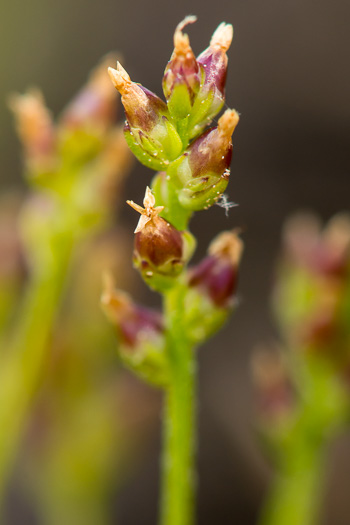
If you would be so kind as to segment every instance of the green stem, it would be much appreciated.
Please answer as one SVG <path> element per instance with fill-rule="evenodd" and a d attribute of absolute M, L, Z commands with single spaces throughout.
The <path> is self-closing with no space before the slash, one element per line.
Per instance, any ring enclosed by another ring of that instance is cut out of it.
<path fill-rule="evenodd" d="M 0 375 L 0 437 L 0 503 L 2 503 L 7 480 L 19 446 L 22 433 L 33 398 L 38 387 L 46 356 L 46 351 L 51 334 L 53 324 L 67 271 L 73 245 L 73 236 L 71 232 L 67 232 L 65 236 L 60 236 L 52 245 L 53 253 L 48 264 L 42 264 L 40 268 L 36 266 L 25 296 L 16 326 L 16 333 L 3 351 Z"/>
<path fill-rule="evenodd" d="M 262 514 L 259 525 L 313 525 L 317 523 L 323 485 L 323 469 L 324 447 L 313 443 L 304 436 L 304 443 L 301 435 L 288 450 L 284 451 L 285 461 L 281 472 L 276 479 Z"/>
<path fill-rule="evenodd" d="M 165 298 L 165 312 L 167 324 L 167 347 L 170 369 L 170 381 L 166 392 L 164 422 L 163 474 L 162 485 L 162 492 L 161 525 L 192 525 L 194 521 L 194 505 L 195 477 L 194 470 L 195 446 L 195 359 L 193 346 L 188 339 L 186 327 L 183 319 L 184 305 L 184 300 L 186 289 L 184 285 L 180 285 L 168 292 Z"/>

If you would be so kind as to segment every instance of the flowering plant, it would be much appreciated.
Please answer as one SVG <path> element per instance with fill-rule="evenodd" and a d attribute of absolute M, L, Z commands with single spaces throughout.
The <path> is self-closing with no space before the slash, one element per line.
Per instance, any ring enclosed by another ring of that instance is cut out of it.
<path fill-rule="evenodd" d="M 185 26 L 195 21 L 195 17 L 188 17 L 176 27 L 174 38 L 174 50 L 163 77 L 163 91 L 167 103 L 141 85 L 132 81 L 119 62 L 116 69 L 109 68 L 111 80 L 121 95 L 126 117 L 124 131 L 128 146 L 141 163 L 158 172 L 147 189 L 142 207 L 131 201 L 127 201 L 141 216 L 135 231 L 133 263 L 148 286 L 162 294 L 164 307 L 162 314 L 137 305 L 125 293 L 115 290 L 111 278 L 107 275 L 102 301 L 105 311 L 116 327 L 119 338 L 119 352 L 126 365 L 149 382 L 162 388 L 165 393 L 163 474 L 161 514 L 160 520 L 163 525 L 190 525 L 194 522 L 195 392 L 195 347 L 204 342 L 221 327 L 236 304 L 235 298 L 238 267 L 243 246 L 236 230 L 222 233 L 210 244 L 208 256 L 195 267 L 186 268 L 195 248 L 196 241 L 187 228 L 193 212 L 207 209 L 221 198 L 228 184 L 232 151 L 231 136 L 240 118 L 235 110 L 227 109 L 219 119 L 216 126 L 206 129 L 224 105 L 227 64 L 227 52 L 233 36 L 232 25 L 221 23 L 213 35 L 209 47 L 196 58 L 190 45 L 188 35 L 183 32 Z"/>

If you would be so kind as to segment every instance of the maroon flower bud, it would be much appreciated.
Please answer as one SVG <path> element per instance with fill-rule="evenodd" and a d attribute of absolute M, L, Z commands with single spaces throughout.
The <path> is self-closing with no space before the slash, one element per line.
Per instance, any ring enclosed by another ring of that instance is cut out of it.
<path fill-rule="evenodd" d="M 188 35 L 182 32 L 183 28 L 188 24 L 196 21 L 196 17 L 192 16 L 188 16 L 177 26 L 174 36 L 174 50 L 170 60 L 165 70 L 163 81 L 163 89 L 170 113 L 176 118 L 184 118 L 188 116 L 200 86 L 200 70 L 194 54 L 190 45 Z"/>
<path fill-rule="evenodd" d="M 220 308 L 226 308 L 231 306 L 236 289 L 238 268 L 243 249 L 243 243 L 235 231 L 230 232 L 224 232 L 218 235 L 211 244 L 208 251 L 209 255 L 198 265 L 190 270 L 189 277 L 189 286 L 198 288 L 201 292 L 211 300 L 214 305 Z"/>
<path fill-rule="evenodd" d="M 172 279 L 180 274 L 185 264 L 193 253 L 194 245 L 191 235 L 187 232 L 180 232 L 168 222 L 158 215 L 164 208 L 163 206 L 154 207 L 155 203 L 155 199 L 150 189 L 147 187 L 144 202 L 145 209 L 131 201 L 126 202 L 142 215 L 135 231 L 134 256 L 134 264 L 140 271 L 143 277 L 148 281 L 150 285 L 156 288 L 162 287 L 166 285 L 166 281 L 157 277 L 163 277 Z"/>
<path fill-rule="evenodd" d="M 221 23 L 213 34 L 209 47 L 198 56 L 197 63 L 201 66 L 203 79 L 190 120 L 190 125 L 192 129 L 191 137 L 198 135 L 211 120 L 214 116 L 218 114 L 224 104 L 225 96 L 225 88 L 228 58 L 226 53 L 231 44 L 233 36 L 233 27 L 229 24 Z"/>
<path fill-rule="evenodd" d="M 219 120 L 217 127 L 209 130 L 194 141 L 184 154 L 170 165 L 168 172 L 179 189 L 179 200 L 183 207 L 193 210 L 199 210 L 207 208 L 216 202 L 227 187 L 230 172 L 229 168 L 232 156 L 232 134 L 239 121 L 239 117 L 236 111 L 227 109 Z"/>
<path fill-rule="evenodd" d="M 147 339 L 148 343 L 153 338 L 157 339 L 163 332 L 163 324 L 161 314 L 157 312 L 135 304 L 129 296 L 121 291 L 114 289 L 113 284 L 108 274 L 105 279 L 105 286 L 101 301 L 103 307 L 108 317 L 117 329 L 120 338 L 120 342 L 131 351 L 137 349 L 137 346 Z"/>
<path fill-rule="evenodd" d="M 127 140 L 130 148 L 140 161 L 152 168 L 156 169 L 160 169 L 178 156 L 182 149 L 182 142 L 175 128 L 171 122 L 168 110 L 166 105 L 159 97 L 142 86 L 131 81 L 129 75 L 118 61 L 117 69 L 109 68 L 108 72 L 116 89 L 120 92 L 127 119 L 125 131 Z"/>
<path fill-rule="evenodd" d="M 37 90 L 33 90 L 23 95 L 13 95 L 10 99 L 10 107 L 14 113 L 17 122 L 17 131 L 24 148 L 25 159 L 29 172 L 34 175 L 52 170 L 56 161 L 56 140 L 54 127 L 50 113 L 45 104 L 42 94 Z"/>
<path fill-rule="evenodd" d="M 116 113 L 116 107 L 115 92 L 109 78 L 106 68 L 111 62 L 112 56 L 108 54 L 92 72 L 87 83 L 75 97 L 65 110 L 62 116 L 62 123 L 64 127 L 79 129 L 83 128 L 94 133 L 106 131 L 113 123 Z"/>
<path fill-rule="evenodd" d="M 102 306 L 107 316 L 115 327 L 116 327 L 119 339 L 119 353 L 125 364 L 135 372 L 145 379 L 152 383 L 157 385 L 164 384 L 167 374 L 167 368 L 164 356 L 164 330 L 162 317 L 158 312 L 136 305 L 128 295 L 120 291 L 114 289 L 114 284 L 110 276 L 105 275 L 104 289 L 101 300 Z"/>

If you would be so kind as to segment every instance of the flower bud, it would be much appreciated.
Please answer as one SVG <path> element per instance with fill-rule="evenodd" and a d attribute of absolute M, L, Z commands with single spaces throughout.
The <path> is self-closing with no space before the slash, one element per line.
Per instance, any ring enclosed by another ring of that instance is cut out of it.
<path fill-rule="evenodd" d="M 163 290 L 173 284 L 174 280 L 182 271 L 184 266 L 192 255 L 194 248 L 194 241 L 192 236 L 187 232 L 180 232 L 168 222 L 160 217 L 159 213 L 164 210 L 163 206 L 154 207 L 155 203 L 155 199 L 150 189 L 147 187 L 145 197 L 143 201 L 145 208 L 139 206 L 132 201 L 126 202 L 142 215 L 135 231 L 134 256 L 134 264 L 140 271 L 146 282 L 152 287 L 158 290 Z"/>
<path fill-rule="evenodd" d="M 208 251 L 209 255 L 198 265 L 191 269 L 189 279 L 189 286 L 198 288 L 218 307 L 226 308 L 231 306 L 233 302 L 237 284 L 237 272 L 243 250 L 243 243 L 235 231 L 227 231 L 218 235 L 210 245 Z"/>
<path fill-rule="evenodd" d="M 188 16 L 177 26 L 174 36 L 174 50 L 170 60 L 165 70 L 163 81 L 163 91 L 168 104 L 168 108 L 171 115 L 176 119 L 184 119 L 189 115 L 200 86 L 200 70 L 194 54 L 191 48 L 188 35 L 182 32 L 183 28 L 188 24 L 196 21 L 196 17 L 192 16 Z"/>
<path fill-rule="evenodd" d="M 119 352 L 125 365 L 144 378 L 155 384 L 164 384 L 166 373 L 166 364 L 164 354 L 164 330 L 162 316 L 158 312 L 136 305 L 127 294 L 114 289 L 114 285 L 110 276 L 106 274 L 104 282 L 104 290 L 101 299 L 102 306 L 108 318 L 116 328 L 119 340 Z"/>
<path fill-rule="evenodd" d="M 23 95 L 13 95 L 10 99 L 9 104 L 15 116 L 17 125 L 17 131 L 24 148 L 24 154 L 25 160 L 28 170 L 31 175 L 40 175 L 52 171 L 56 163 L 56 140 L 54 127 L 50 113 L 45 104 L 42 94 L 37 90 L 32 90 Z"/>
<path fill-rule="evenodd" d="M 239 120 L 239 116 L 235 110 L 226 110 L 219 120 L 217 127 L 209 130 L 192 143 L 183 155 L 173 162 L 169 168 L 168 172 L 178 189 L 178 195 L 179 201 L 184 208 L 195 211 L 208 208 L 218 200 L 227 187 L 230 172 L 229 168 L 232 156 L 232 145 L 231 136 Z"/>
<path fill-rule="evenodd" d="M 236 231 L 220 233 L 208 248 L 209 255 L 196 266 L 188 270 L 188 283 L 189 289 L 186 301 L 186 312 L 188 312 L 188 318 L 187 322 L 191 332 L 191 336 L 195 342 L 202 342 L 218 330 L 226 320 L 230 310 L 235 304 L 235 295 L 237 284 L 238 267 L 243 249 L 243 244 Z"/>
<path fill-rule="evenodd" d="M 196 62 L 200 65 L 202 73 L 202 82 L 189 120 L 190 138 L 197 136 L 219 112 L 223 106 L 225 99 L 225 88 L 228 58 L 226 53 L 231 44 L 233 36 L 233 27 L 229 24 L 221 23 L 213 34 L 209 47 L 199 55 Z"/>
<path fill-rule="evenodd" d="M 126 139 L 131 150 L 140 161 L 147 166 L 153 169 L 160 170 L 167 166 L 169 162 L 174 159 L 181 153 L 182 147 L 182 143 L 174 125 L 171 123 L 169 113 L 166 104 L 157 96 L 142 86 L 131 81 L 129 75 L 118 61 L 117 69 L 109 68 L 108 70 L 113 83 L 116 88 L 121 94 L 127 120 L 125 128 L 125 133 Z"/>

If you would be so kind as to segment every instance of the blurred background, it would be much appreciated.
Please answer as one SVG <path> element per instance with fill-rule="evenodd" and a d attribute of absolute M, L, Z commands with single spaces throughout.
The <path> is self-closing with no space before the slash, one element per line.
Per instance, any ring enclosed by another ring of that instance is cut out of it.
<path fill-rule="evenodd" d="M 230 52 L 227 88 L 227 105 L 240 111 L 241 121 L 234 135 L 234 154 L 228 195 L 238 206 L 231 209 L 227 219 L 223 209 L 216 206 L 204 213 L 197 213 L 191 228 L 200 241 L 195 260 L 203 256 L 209 242 L 220 230 L 242 226 L 246 246 L 240 278 L 240 307 L 223 331 L 199 351 L 199 494 L 198 507 L 199 525 L 239 523 L 243 525 L 253 525 L 272 474 L 272 469 L 256 435 L 253 392 L 250 375 L 250 355 L 257 344 L 271 341 L 277 336 L 270 310 L 270 294 L 283 221 L 290 213 L 302 209 L 313 210 L 325 220 L 338 211 L 349 210 L 350 180 L 350 100 L 349 37 L 350 3 L 345 0 L 241 1 L 230 2 L 201 0 L 165 2 L 95 0 L 27 1 L 1 2 L 0 31 L 2 38 L 0 53 L 2 76 L 0 87 L 0 189 L 24 187 L 19 144 L 15 134 L 12 117 L 6 105 L 7 94 L 34 86 L 40 87 L 50 108 L 57 114 L 82 85 L 91 69 L 105 53 L 114 50 L 120 53 L 131 78 L 161 96 L 162 73 L 171 53 L 174 28 L 185 15 L 196 14 L 199 20 L 187 30 L 196 54 L 207 46 L 212 33 L 221 21 L 232 23 L 236 32 Z M 138 448 L 122 477 L 111 489 L 110 504 L 118 522 L 125 525 L 155 525 L 157 509 L 160 435 L 160 396 L 125 374 L 121 378 L 129 384 L 123 396 L 126 412 L 137 410 L 139 398 L 143 400 L 138 417 L 147 420 L 145 437 L 139 439 Z M 323 514 L 323 524 L 345 525 L 349 524 L 350 436 L 344 435 L 330 452 L 328 482 Z M 29 497 L 24 497 L 13 480 L 7 512 L 9 525 L 40 523 Z M 123 198 L 140 202 L 153 173 L 137 164 L 127 181 Z M 136 274 L 132 277 L 134 296 L 150 305 L 159 305 L 158 296 L 149 293 Z M 122 204 L 119 219 L 131 238 L 136 219 L 134 212 Z M 129 242 L 128 248 L 131 259 L 132 246 Z"/>

